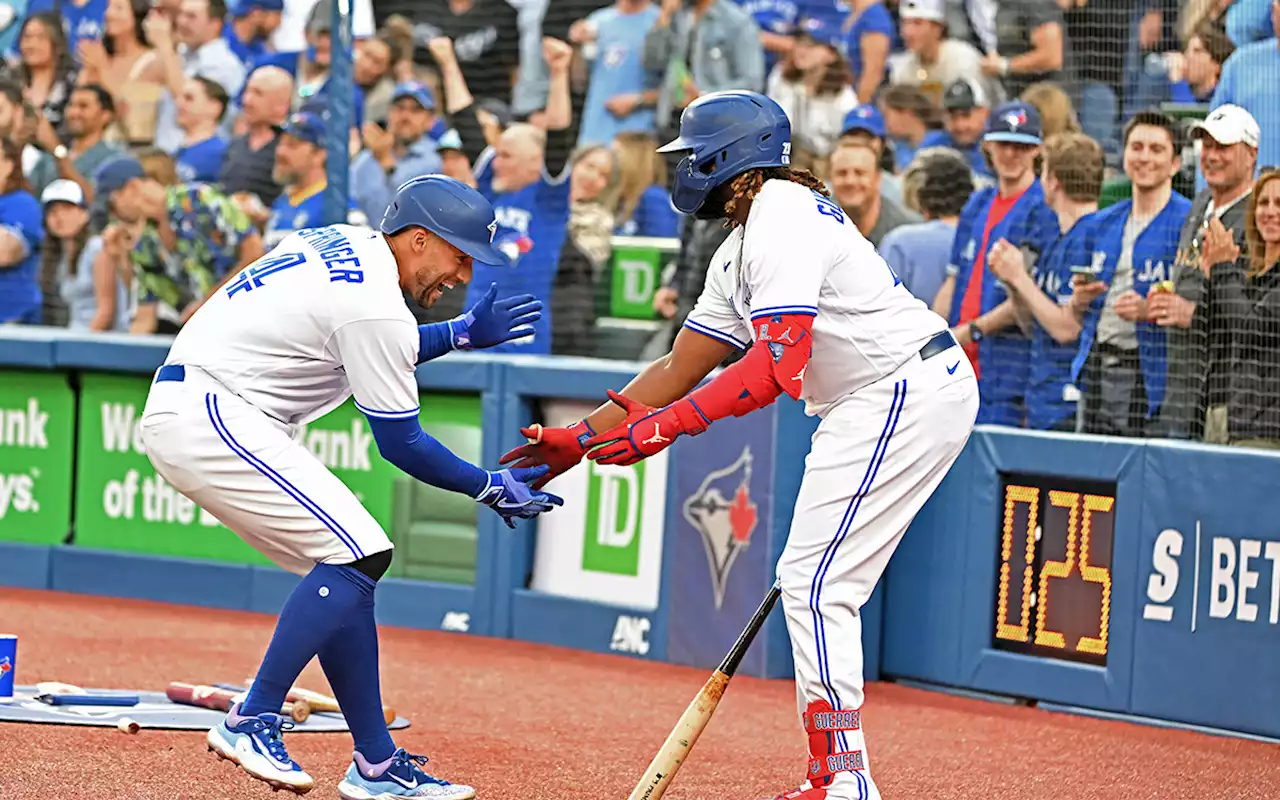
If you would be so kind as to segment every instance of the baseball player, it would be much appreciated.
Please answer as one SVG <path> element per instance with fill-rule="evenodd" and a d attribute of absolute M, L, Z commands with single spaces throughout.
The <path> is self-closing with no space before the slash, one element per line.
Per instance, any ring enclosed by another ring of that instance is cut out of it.
<path fill-rule="evenodd" d="M 392 560 L 392 543 L 356 497 L 295 438 L 299 425 L 318 418 L 353 396 L 386 460 L 423 482 L 471 496 L 496 510 L 510 526 L 561 504 L 561 498 L 528 487 L 548 469 L 487 471 L 460 459 L 420 429 L 415 365 L 457 349 L 488 347 L 529 333 L 542 304 L 526 294 L 496 301 L 494 288 L 460 318 L 418 327 L 401 291 L 425 308 L 472 273 L 472 262 L 500 260 L 492 247 L 494 209 L 478 192 L 453 179 L 434 175 L 411 180 L 400 187 L 378 230 L 344 225 L 298 230 L 219 289 L 180 331 L 149 393 L 140 427 L 147 454 L 163 478 L 277 564 L 304 577 L 283 606 L 273 637 L 249 693 L 207 737 L 208 748 L 274 787 L 305 794 L 315 782 L 288 754 L 280 734 L 291 726 L 279 714 L 288 691 L 306 664 L 317 655 L 352 732 L 355 754 L 338 791 L 347 800 L 417 797 L 460 799 L 474 797 L 474 789 L 430 776 L 421 769 L 427 759 L 395 747 L 382 716 L 374 610 L 375 588 Z"/>
<path fill-rule="evenodd" d="M 806 782 L 780 798 L 797 800 L 874 800 L 880 796 L 870 775 L 858 710 L 863 701 L 860 607 L 865 603 L 909 523 L 946 474 L 969 438 L 979 405 L 975 373 L 942 318 L 912 296 L 811 173 L 789 168 L 790 124 L 775 102 L 750 91 L 725 91 L 699 97 L 682 115 L 679 137 L 659 151 L 681 153 L 672 200 L 679 211 L 702 218 L 727 220 L 733 231 L 711 260 L 703 291 L 668 354 L 651 364 L 605 405 L 569 428 L 523 428 L 531 442 L 504 455 L 501 463 L 552 468 L 534 487 L 571 468 L 585 455 L 603 464 L 631 464 L 665 449 L 681 434 L 697 435 L 718 418 L 746 415 L 785 394 L 805 402 L 807 413 L 822 418 L 813 439 L 786 546 L 776 569 L 794 657 L 798 703 L 811 754 Z M 704 386 L 687 395 L 736 347 L 746 354 Z"/>

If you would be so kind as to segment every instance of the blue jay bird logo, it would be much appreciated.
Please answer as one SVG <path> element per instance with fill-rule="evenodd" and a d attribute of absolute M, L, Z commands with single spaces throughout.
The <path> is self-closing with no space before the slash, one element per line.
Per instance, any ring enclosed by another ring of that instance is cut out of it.
<path fill-rule="evenodd" d="M 757 504 L 752 501 L 750 487 L 753 457 L 749 447 L 744 447 L 739 456 L 730 466 L 710 472 L 702 481 L 697 491 L 685 500 L 682 511 L 685 519 L 700 533 L 707 555 L 716 609 L 721 608 L 730 571 L 739 553 L 750 545 L 752 534 L 757 524 Z"/>

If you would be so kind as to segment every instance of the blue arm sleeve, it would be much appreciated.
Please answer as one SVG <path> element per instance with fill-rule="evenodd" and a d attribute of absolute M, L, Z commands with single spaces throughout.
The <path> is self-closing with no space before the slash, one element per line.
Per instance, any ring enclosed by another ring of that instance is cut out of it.
<path fill-rule="evenodd" d="M 459 458 L 445 446 L 422 430 L 416 418 L 391 419 L 366 415 L 380 454 L 391 464 L 420 481 L 439 488 L 465 494 L 475 499 L 488 485 L 488 475 L 486 471 Z"/>
<path fill-rule="evenodd" d="M 453 339 L 453 333 L 450 320 L 441 322 L 419 325 L 419 341 L 418 364 L 434 359 L 454 350 Z"/>

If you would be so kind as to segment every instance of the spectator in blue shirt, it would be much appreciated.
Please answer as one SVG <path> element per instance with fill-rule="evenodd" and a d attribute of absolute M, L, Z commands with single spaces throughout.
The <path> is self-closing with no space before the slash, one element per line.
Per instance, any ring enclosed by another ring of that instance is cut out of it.
<path fill-rule="evenodd" d="M 365 149 L 358 154 L 351 165 L 356 184 L 353 188 L 359 206 L 371 220 L 380 220 L 397 187 L 413 177 L 440 172 L 441 160 L 436 148 L 436 140 L 431 134 L 438 121 L 435 98 L 426 84 L 413 81 L 399 84 L 394 91 L 385 129 L 376 122 L 365 123 L 363 130 Z"/>
<path fill-rule="evenodd" d="M 1227 104 L 1239 105 L 1251 113 L 1259 124 L 1262 134 L 1258 150 L 1258 163 L 1264 166 L 1280 164 L 1280 95 L 1277 88 L 1280 84 L 1280 39 L 1274 37 L 1239 47 L 1225 63 L 1221 80 L 1212 100 L 1212 109 Z M 1280 0 L 1273 0 L 1271 13 L 1274 26 L 1280 30 Z"/>
<path fill-rule="evenodd" d="M 280 25 L 284 4 L 283 0 L 233 0 L 223 33 L 232 52 L 242 63 L 247 71 L 271 51 L 271 38 Z"/>
<path fill-rule="evenodd" d="M 1275 0 L 1234 0 L 1226 10 L 1225 21 L 1225 32 L 1237 47 L 1254 42 L 1273 38 L 1280 34 L 1280 24 L 1275 21 L 1274 12 L 1269 8 Z"/>
<path fill-rule="evenodd" d="M 284 189 L 272 205 L 264 236 L 264 247 L 269 250 L 294 231 L 324 224 L 324 194 L 327 184 L 326 122 L 320 115 L 310 111 L 293 113 L 282 129 L 276 151 L 272 179 Z M 367 218 L 351 201 L 346 223 L 356 225 L 367 225 Z"/>
<path fill-rule="evenodd" d="M 926 136 L 934 126 L 938 110 L 929 99 L 917 86 L 892 86 L 883 93 L 881 100 L 886 131 L 893 144 L 896 174 L 901 174 L 910 163 L 917 149 L 923 145 Z"/>
<path fill-rule="evenodd" d="M 617 136 L 613 145 L 618 175 L 618 203 L 615 218 L 617 235 L 674 238 L 678 236 L 679 216 L 671 203 L 665 159 L 656 152 L 656 143 L 651 136 L 638 133 L 628 133 Z"/>
<path fill-rule="evenodd" d="M 963 156 L 949 149 L 926 149 L 919 152 L 903 177 L 912 206 L 925 218 L 925 222 L 904 225 L 888 232 L 880 243 L 879 252 L 909 291 L 927 304 L 932 304 L 944 280 L 959 215 L 974 189 L 972 173 Z"/>
<path fill-rule="evenodd" d="M 174 157 L 178 177 L 183 183 L 199 182 L 216 183 L 220 174 L 228 142 L 219 133 L 219 128 L 229 100 L 226 90 L 215 81 L 198 76 L 187 80 L 178 99 L 176 120 L 184 135 L 182 143 Z"/>
<path fill-rule="evenodd" d="M 21 149 L 9 139 L 0 139 L 0 323 L 38 324 L 41 318 L 42 296 L 38 276 L 38 267 L 44 234 L 41 208 L 23 174 Z"/>
<path fill-rule="evenodd" d="M 845 24 L 845 54 L 854 78 L 854 87 L 860 103 L 866 104 L 872 102 L 887 73 L 887 60 L 896 37 L 896 31 L 892 15 L 880 0 L 852 0 L 848 3 L 851 10 Z"/>
<path fill-rule="evenodd" d="M 988 98 L 980 85 L 967 79 L 961 79 L 948 86 L 943 96 L 944 130 L 928 132 L 922 141 L 921 147 L 949 147 L 964 156 L 974 173 L 992 184 L 995 179 L 983 150 L 982 141 L 990 108 Z"/>
<path fill-rule="evenodd" d="M 324 100 L 328 99 L 331 56 L 332 0 L 318 0 L 313 7 L 306 26 L 307 49 L 302 52 L 284 52 L 270 53 L 259 59 L 253 70 L 267 65 L 281 67 L 294 78 L 294 94 L 291 105 L 292 110 L 300 110 L 302 106 L 314 100 Z M 363 127 L 365 98 L 361 87 L 354 85 L 351 100 L 355 124 L 358 129 Z"/>
<path fill-rule="evenodd" d="M 651 132 L 655 130 L 655 107 L 658 97 L 657 82 L 658 74 L 646 71 L 643 62 L 644 37 L 660 15 L 659 7 L 648 0 L 616 0 L 614 5 L 598 10 L 571 26 L 569 33 L 570 40 L 582 47 L 581 53 L 590 61 L 590 79 L 582 112 L 578 146 L 607 144 L 623 132 Z"/>
<path fill-rule="evenodd" d="M 1209 22 L 1202 22 L 1188 41 L 1183 56 L 1183 69 L 1169 85 L 1169 101 L 1190 104 L 1210 102 L 1221 78 L 1223 66 L 1235 50 L 1235 45 L 1221 29 Z"/>
<path fill-rule="evenodd" d="M 988 257 L 992 272 L 1008 288 L 1020 326 L 1030 331 L 1032 339 L 1026 398 L 1028 429 L 1074 431 L 1077 427 L 1078 389 L 1072 384 L 1071 373 L 1082 325 L 1083 307 L 1073 301 L 1073 268 L 1090 267 L 1097 207 L 1104 175 L 1104 152 L 1098 143 L 1082 133 L 1064 133 L 1049 138 L 1044 145 L 1041 181 L 1047 203 L 1057 216 L 1062 235 L 1037 259 L 1029 260 L 1024 252 L 1000 239 Z"/>
<path fill-rule="evenodd" d="M 794 40 L 792 35 L 800 17 L 800 4 L 795 0 L 735 0 L 739 6 L 751 13 L 760 31 L 760 41 L 764 50 L 766 75 L 773 70 L 777 63 L 788 55 L 793 48 Z"/>
<path fill-rule="evenodd" d="M 866 144 L 874 149 L 877 154 L 879 167 L 881 172 L 881 194 L 897 203 L 902 200 L 901 177 L 894 172 L 896 166 L 893 145 L 886 137 L 884 116 L 875 105 L 862 105 L 854 108 L 845 116 L 840 137 L 837 144 Z"/>
<path fill-rule="evenodd" d="M 107 7 L 107 0 L 31 0 L 26 9 L 26 18 L 42 12 L 53 12 L 62 17 L 69 53 L 77 53 L 80 42 L 100 39 L 103 33 L 104 19 Z"/>

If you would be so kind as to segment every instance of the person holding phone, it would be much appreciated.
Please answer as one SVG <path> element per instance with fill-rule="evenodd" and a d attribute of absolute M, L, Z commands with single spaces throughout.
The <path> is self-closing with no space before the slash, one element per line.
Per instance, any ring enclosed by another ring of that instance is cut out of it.
<path fill-rule="evenodd" d="M 1026 395 L 1028 429 L 1070 431 L 1076 430 L 1078 390 L 1071 384 L 1071 370 L 1087 304 L 1073 302 L 1076 278 L 1083 286 L 1079 295 L 1090 303 L 1102 290 L 1092 262 L 1092 240 L 1105 166 L 1104 151 L 1096 141 L 1078 132 L 1051 136 L 1043 148 L 1042 182 L 1046 201 L 1057 216 L 1062 236 L 1047 249 L 1040 260 L 1028 265 L 1020 249 L 1003 239 L 997 241 L 988 257 L 992 272 L 1008 288 L 1020 326 L 1032 335 Z"/>

